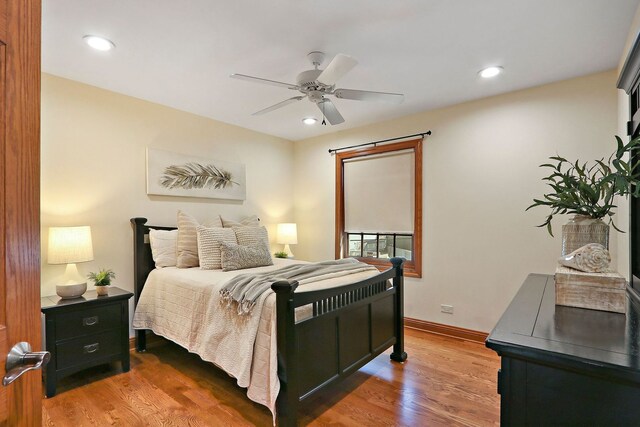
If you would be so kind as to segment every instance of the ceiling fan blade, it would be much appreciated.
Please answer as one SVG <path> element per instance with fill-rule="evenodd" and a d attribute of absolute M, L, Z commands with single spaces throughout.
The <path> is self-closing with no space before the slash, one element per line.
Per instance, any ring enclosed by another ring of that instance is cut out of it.
<path fill-rule="evenodd" d="M 358 62 L 352 57 L 342 54 L 337 54 L 321 74 L 316 78 L 319 82 L 330 86 L 335 84 L 337 80 L 338 80 L 352 69 Z"/>
<path fill-rule="evenodd" d="M 299 86 L 292 84 L 260 78 L 236 73 L 237 74 L 231 74 L 230 77 L 233 78 L 252 82 L 259 83 L 296 90 L 299 89 Z"/>
<path fill-rule="evenodd" d="M 317 103 L 317 105 L 331 125 L 336 125 L 344 122 L 344 119 L 332 102 L 328 99 L 324 99 L 324 100 Z"/>
<path fill-rule="evenodd" d="M 389 102 L 399 104 L 403 102 L 404 98 L 404 94 L 368 91 L 347 89 L 336 89 L 333 94 L 338 98 L 342 99 L 346 99 L 366 101 L 378 101 Z"/>
<path fill-rule="evenodd" d="M 252 115 L 256 116 L 257 115 L 261 115 L 272 111 L 278 109 L 295 102 L 302 100 L 305 96 L 296 96 L 276 104 L 254 113 Z"/>

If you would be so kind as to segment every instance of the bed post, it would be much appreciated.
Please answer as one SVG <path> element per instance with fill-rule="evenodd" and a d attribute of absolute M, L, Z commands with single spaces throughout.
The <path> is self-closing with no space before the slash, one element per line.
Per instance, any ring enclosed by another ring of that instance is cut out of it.
<path fill-rule="evenodd" d="M 139 217 L 130 219 L 134 229 L 134 306 L 134 310 L 137 305 L 146 277 L 147 272 L 142 271 L 143 267 L 141 265 L 144 259 L 145 243 L 145 238 L 144 225 L 148 222 L 146 218 Z M 136 352 L 142 352 L 146 351 L 146 330 L 135 330 Z"/>
<path fill-rule="evenodd" d="M 293 301 L 293 294 L 298 285 L 297 281 L 279 281 L 272 284 L 271 288 L 276 294 L 276 313 L 278 373 L 280 388 L 276 403 L 278 425 L 286 427 L 297 425 L 297 420 L 299 397 L 299 389 L 298 370 L 296 354 L 297 340 L 295 329 L 295 315 Z"/>
<path fill-rule="evenodd" d="M 407 358 L 407 354 L 404 350 L 404 304 L 403 287 L 404 283 L 403 268 L 404 258 L 391 258 L 391 262 L 396 273 L 393 279 L 393 285 L 396 290 L 395 299 L 395 330 L 396 342 L 393 347 L 393 351 L 390 356 L 391 360 L 398 362 L 404 362 Z"/>

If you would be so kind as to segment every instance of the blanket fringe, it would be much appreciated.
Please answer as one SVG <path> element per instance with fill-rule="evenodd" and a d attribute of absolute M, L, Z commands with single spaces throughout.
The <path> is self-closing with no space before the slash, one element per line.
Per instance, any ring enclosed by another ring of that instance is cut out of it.
<path fill-rule="evenodd" d="M 220 303 L 227 308 L 234 306 L 236 306 L 237 311 L 238 315 L 243 316 L 249 315 L 256 304 L 256 301 L 244 301 L 238 302 L 233 299 L 230 292 L 227 290 L 220 290 L 221 298 Z"/>

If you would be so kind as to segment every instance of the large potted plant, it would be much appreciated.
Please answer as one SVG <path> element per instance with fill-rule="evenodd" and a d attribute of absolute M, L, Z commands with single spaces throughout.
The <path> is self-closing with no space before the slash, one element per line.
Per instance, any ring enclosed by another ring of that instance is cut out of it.
<path fill-rule="evenodd" d="M 617 148 L 607 160 L 603 159 L 582 163 L 578 160 L 571 162 L 560 156 L 549 157 L 552 162 L 539 165 L 552 173 L 542 179 L 551 187 L 551 191 L 539 199 L 534 199 L 528 210 L 534 207 L 543 206 L 550 208 L 551 212 L 539 227 L 546 227 L 549 234 L 553 236 L 551 221 L 556 214 L 573 214 L 574 216 L 563 228 L 563 241 L 562 256 L 588 243 L 599 243 L 608 248 L 609 226 L 602 220 L 608 218 L 608 223 L 620 232 L 613 220 L 616 196 L 640 196 L 640 166 L 624 159 L 626 153 L 632 153 L 640 143 L 640 137 L 633 139 L 626 144 L 616 135 Z"/>

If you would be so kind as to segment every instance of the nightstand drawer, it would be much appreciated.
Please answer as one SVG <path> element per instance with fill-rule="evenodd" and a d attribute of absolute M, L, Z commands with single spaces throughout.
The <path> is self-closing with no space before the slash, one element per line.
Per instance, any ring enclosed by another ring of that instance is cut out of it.
<path fill-rule="evenodd" d="M 75 339 L 56 345 L 57 360 L 56 369 L 63 369 L 71 366 L 78 365 L 105 357 L 116 355 L 122 351 L 121 338 L 121 330 L 111 331 Z"/>
<path fill-rule="evenodd" d="M 120 327 L 122 322 L 121 308 L 121 304 L 111 304 L 109 305 L 74 311 L 58 315 L 56 322 L 56 341 L 97 333 Z"/>

